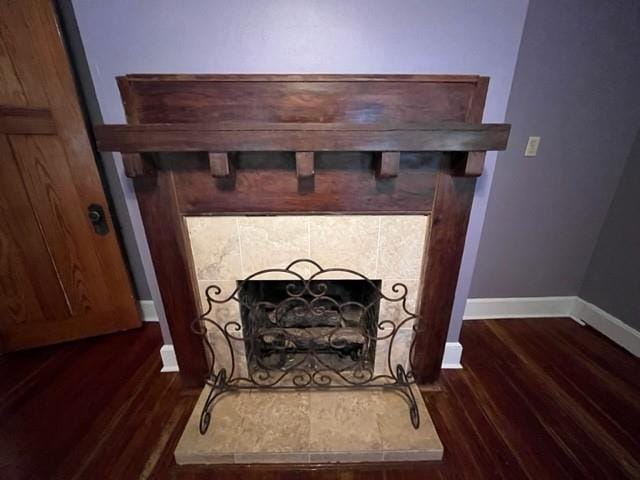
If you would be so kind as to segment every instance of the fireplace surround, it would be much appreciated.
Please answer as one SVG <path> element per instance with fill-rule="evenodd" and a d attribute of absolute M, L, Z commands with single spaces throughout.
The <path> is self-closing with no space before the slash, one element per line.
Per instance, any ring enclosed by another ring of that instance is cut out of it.
<path fill-rule="evenodd" d="M 409 287 L 408 308 L 415 312 L 424 252 L 429 230 L 429 217 L 422 215 L 354 215 L 228 216 L 186 217 L 186 226 L 202 308 L 206 311 L 205 289 L 212 285 L 220 287 L 223 295 L 229 295 L 237 286 L 238 282 L 256 271 L 272 268 L 281 268 L 300 258 L 308 258 L 323 266 L 338 266 L 359 272 L 374 282 L 379 282 L 383 293 L 390 295 L 392 285 L 399 282 Z M 237 304 L 216 305 L 211 313 L 217 320 L 242 322 Z M 399 305 L 382 299 L 380 309 L 383 316 L 397 322 L 401 320 Z M 396 354 L 406 365 L 409 336 L 404 326 Z M 332 282 L 353 277 L 333 271 L 324 274 L 322 279 Z M 261 280 L 293 280 L 289 277 L 274 272 L 261 275 Z M 306 280 L 311 272 L 309 264 L 296 265 L 296 269 Z M 241 356 L 236 362 L 242 370 L 247 365 Z M 210 331 L 212 344 L 220 340 Z M 384 343 L 376 352 L 383 353 Z M 226 360 L 217 363 L 223 365 Z M 406 325 L 407 330 L 413 325 Z"/>
<path fill-rule="evenodd" d="M 510 126 L 480 124 L 488 85 L 487 77 L 424 75 L 348 76 L 338 75 L 129 75 L 117 78 L 129 124 L 96 126 L 95 131 L 99 150 L 122 152 L 126 172 L 133 180 L 183 382 L 187 386 L 203 385 L 209 365 L 202 343 L 189 327 L 202 313 L 198 299 L 198 286 L 185 219 L 192 216 L 231 215 L 249 216 L 262 215 L 429 215 L 431 228 L 424 253 L 417 296 L 417 315 L 412 362 L 417 383 L 435 382 L 440 369 L 476 179 L 482 172 L 484 151 L 505 149 Z"/>

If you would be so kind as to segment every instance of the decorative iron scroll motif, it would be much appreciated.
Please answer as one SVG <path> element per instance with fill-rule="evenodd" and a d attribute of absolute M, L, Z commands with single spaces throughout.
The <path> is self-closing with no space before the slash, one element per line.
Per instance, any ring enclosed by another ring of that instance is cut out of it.
<path fill-rule="evenodd" d="M 267 389 L 300 389 L 375 388 L 394 389 L 406 399 L 412 424 L 417 430 L 420 421 L 417 404 L 411 385 L 415 382 L 411 360 L 419 317 L 407 309 L 407 287 L 402 282 L 391 285 L 391 294 L 384 294 L 379 285 L 359 272 L 343 268 L 323 268 L 313 260 L 299 259 L 282 269 L 275 268 L 258 271 L 240 281 L 232 292 L 225 296 L 218 285 L 207 286 L 205 293 L 208 307 L 204 313 L 192 323 L 192 330 L 202 337 L 210 358 L 210 366 L 205 383 L 211 388 L 201 413 L 199 428 L 203 435 L 208 429 L 215 400 L 225 392 Z M 276 303 L 247 295 L 247 286 L 254 280 L 274 275 L 287 280 L 283 298 Z M 373 294 L 366 304 L 351 300 L 343 301 L 339 296 L 333 295 L 328 283 L 346 277 L 364 281 Z M 399 331 L 404 325 L 411 325 L 412 337 L 408 352 L 407 368 L 401 363 L 393 364 L 393 347 Z M 237 303 L 245 321 L 213 318 L 216 306 Z M 378 315 L 380 300 L 400 305 L 401 318 L 394 321 Z M 386 343 L 384 368 L 375 370 L 373 352 L 379 342 Z M 349 359 L 346 366 L 337 365 L 328 359 L 327 352 Z M 214 333 L 223 340 L 213 345 L 207 333 Z M 304 276 L 293 268 L 311 268 L 311 275 Z M 246 358 L 246 368 L 241 372 L 236 358 Z M 216 365 L 216 356 L 229 359 L 224 366 Z"/>

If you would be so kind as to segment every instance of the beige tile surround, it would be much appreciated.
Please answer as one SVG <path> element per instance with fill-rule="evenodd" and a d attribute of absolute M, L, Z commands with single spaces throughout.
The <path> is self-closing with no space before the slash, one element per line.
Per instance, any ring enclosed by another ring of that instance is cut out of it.
<path fill-rule="evenodd" d="M 213 216 L 185 217 L 201 298 L 202 308 L 206 310 L 204 289 L 213 284 L 220 286 L 223 295 L 230 295 L 236 287 L 236 282 L 257 271 L 269 268 L 283 268 L 297 258 L 310 258 L 325 268 L 338 267 L 358 271 L 371 279 L 381 280 L 383 293 L 393 296 L 392 285 L 402 281 L 408 288 L 407 305 L 410 311 L 415 311 L 422 263 L 429 226 L 429 217 L 420 215 L 307 215 L 303 216 Z M 406 365 L 412 336 L 412 324 L 407 322 L 399 332 L 393 347 L 393 359 Z M 209 315 L 223 325 L 230 321 L 240 322 L 239 309 L 234 301 L 222 306 L 216 306 Z M 402 321 L 405 317 L 399 304 L 382 300 L 380 307 L 380 320 Z M 375 374 L 386 372 L 386 355 L 389 341 L 379 341 L 376 347 Z M 216 350 L 223 340 L 220 333 L 210 330 L 209 338 Z M 237 354 L 236 361 L 241 373 L 246 373 L 246 360 Z M 291 279 L 290 275 L 270 274 L 259 278 L 263 279 Z M 220 355 L 217 363 L 229 367 L 229 355 Z M 309 276 L 311 270 L 305 266 L 297 270 L 305 278 Z M 322 275 L 322 279 L 339 279 L 338 275 Z M 343 274 L 342 278 L 354 278 Z"/>

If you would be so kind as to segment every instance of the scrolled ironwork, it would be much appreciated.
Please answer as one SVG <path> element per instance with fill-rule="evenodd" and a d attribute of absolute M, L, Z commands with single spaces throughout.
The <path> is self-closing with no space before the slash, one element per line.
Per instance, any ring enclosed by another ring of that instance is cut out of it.
<path fill-rule="evenodd" d="M 344 268 L 323 268 L 313 260 L 299 259 L 282 268 L 274 268 L 258 271 L 241 280 L 231 294 L 223 295 L 220 286 L 212 285 L 205 289 L 207 310 L 192 323 L 192 331 L 202 337 L 210 357 L 210 367 L 205 381 L 210 390 L 202 410 L 200 420 L 200 431 L 203 435 L 208 429 L 215 400 L 226 392 L 245 390 L 276 389 L 384 388 L 397 390 L 407 402 L 412 425 L 417 429 L 420 422 L 418 407 L 411 386 L 415 382 L 411 360 L 416 330 L 420 318 L 407 307 L 408 287 L 400 282 L 391 285 L 390 294 L 383 293 L 380 286 L 359 272 Z M 330 294 L 327 276 L 342 278 L 346 275 L 365 282 L 372 294 L 371 301 L 365 304 L 351 300 L 342 302 Z M 246 286 L 252 281 L 275 274 L 292 282 L 285 286 L 286 298 L 276 303 L 246 297 Z M 393 364 L 394 347 L 400 329 L 411 322 L 413 331 L 409 349 L 408 370 L 401 364 Z M 246 325 L 235 320 L 211 318 L 217 305 L 232 304 L 234 301 L 247 320 Z M 402 318 L 397 322 L 377 314 L 381 300 L 401 305 Z M 375 346 L 382 341 L 388 341 L 384 370 L 375 374 Z M 338 367 L 330 361 L 334 356 L 349 358 L 346 366 Z M 293 269 L 304 265 L 313 270 L 306 278 Z M 241 372 L 235 357 L 244 358 L 247 372 Z M 216 334 L 222 341 L 212 346 L 208 332 Z M 228 357 L 228 366 L 216 365 L 225 353 Z"/>

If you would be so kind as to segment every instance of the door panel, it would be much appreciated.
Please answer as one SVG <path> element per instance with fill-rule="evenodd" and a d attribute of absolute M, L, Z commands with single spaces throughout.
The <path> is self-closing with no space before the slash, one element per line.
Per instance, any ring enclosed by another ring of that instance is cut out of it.
<path fill-rule="evenodd" d="M 101 271 L 92 240 L 96 235 L 87 219 L 86 208 L 76 190 L 67 186 L 73 184 L 65 154 L 58 139 L 52 136 L 10 136 L 10 143 L 31 201 L 31 206 L 45 236 L 53 263 L 57 266 L 58 277 L 66 296 L 71 315 L 91 310 L 91 306 L 101 297 L 108 298 L 109 294 L 102 276 L 90 275 Z"/>
<path fill-rule="evenodd" d="M 85 337 L 140 326 L 140 321 L 130 283 L 110 218 L 106 219 L 109 232 L 105 235 L 96 234 L 89 220 L 87 209 L 90 204 L 97 204 L 108 210 L 80 108 L 71 71 L 60 36 L 53 7 L 49 0 L 0 0 L 0 117 L 4 107 L 44 108 L 50 112 L 55 124 L 55 134 L 10 134 L 9 130 L 0 133 L 0 352 Z"/>
<path fill-rule="evenodd" d="M 68 316 L 69 312 L 64 293 L 59 284 L 56 269 L 51 259 L 20 174 L 11 150 L 7 135 L 1 135 L 0 140 L 0 293 L 0 312 L 3 329 L 6 323 L 14 324 L 25 323 L 32 319 L 40 318 L 44 321 Z"/>

